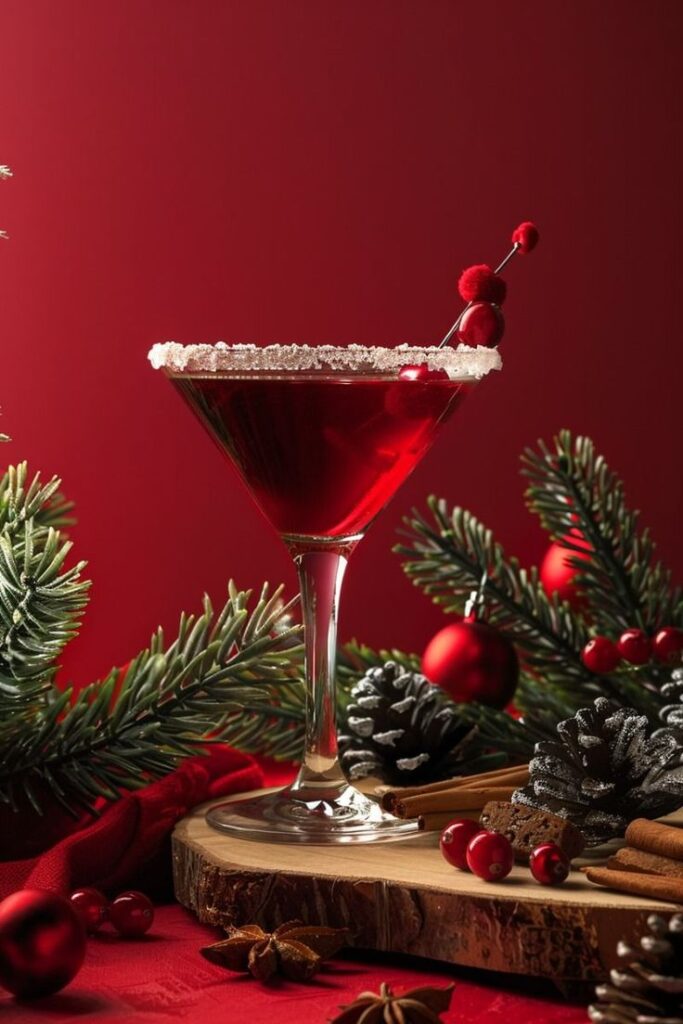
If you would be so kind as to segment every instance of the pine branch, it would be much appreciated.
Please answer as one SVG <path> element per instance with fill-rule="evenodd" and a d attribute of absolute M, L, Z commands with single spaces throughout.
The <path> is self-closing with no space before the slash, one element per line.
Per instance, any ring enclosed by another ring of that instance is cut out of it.
<path fill-rule="evenodd" d="M 526 449 L 522 457 L 523 473 L 529 481 L 526 497 L 528 505 L 551 535 L 568 549 L 571 564 L 577 569 L 576 586 L 588 602 L 589 616 L 598 631 L 615 638 L 624 628 L 637 627 L 653 633 L 663 625 L 683 625 L 683 595 L 680 588 L 672 589 L 670 572 L 654 556 L 655 547 L 648 530 L 639 529 L 639 513 L 628 509 L 622 481 L 611 471 L 591 440 L 563 430 L 554 439 L 553 450 L 539 440 L 537 451 Z M 574 537 L 587 542 L 588 547 L 572 541 Z"/>
<path fill-rule="evenodd" d="M 280 587 L 271 596 L 265 584 L 254 609 L 249 611 L 251 592 L 238 592 L 231 583 L 227 603 L 216 618 L 207 597 L 200 617 L 182 615 L 177 637 L 167 648 L 162 630 L 155 632 L 149 645 L 131 663 L 124 677 L 114 669 L 104 681 L 88 686 L 77 695 L 65 692 L 43 709 L 37 729 L 17 729 L 13 742 L 4 744 L 0 753 L 0 800 L 17 808 L 23 797 L 40 813 L 39 790 L 47 784 L 57 800 L 72 813 L 79 807 L 90 811 L 96 798 L 116 799 L 121 789 L 134 789 L 172 770 L 183 757 L 200 752 L 206 742 L 239 738 L 241 708 L 257 717 L 262 707 L 260 749 L 286 749 L 281 722 L 272 702 L 274 695 L 285 711 L 297 707 L 302 648 L 299 643 L 300 627 L 288 624 L 291 603 L 283 606 Z"/>

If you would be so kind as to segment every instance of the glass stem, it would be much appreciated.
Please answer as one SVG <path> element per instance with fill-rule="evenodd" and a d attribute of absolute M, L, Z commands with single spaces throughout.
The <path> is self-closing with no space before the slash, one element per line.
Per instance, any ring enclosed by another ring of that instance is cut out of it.
<path fill-rule="evenodd" d="M 298 776 L 292 787 L 299 799 L 334 799 L 347 785 L 337 758 L 336 697 L 335 673 L 338 606 L 342 582 L 348 559 L 336 550 L 318 550 L 298 552 L 294 558 L 299 578 L 305 638 L 306 708 L 306 733 L 304 757 Z"/>

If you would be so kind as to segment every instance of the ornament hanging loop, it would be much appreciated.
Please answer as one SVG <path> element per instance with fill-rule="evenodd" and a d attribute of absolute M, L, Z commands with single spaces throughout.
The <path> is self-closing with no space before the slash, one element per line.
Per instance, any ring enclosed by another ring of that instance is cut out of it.
<path fill-rule="evenodd" d="M 477 590 L 472 590 L 464 608 L 464 617 L 466 621 L 476 621 L 482 617 L 479 613 L 484 607 L 484 600 L 486 585 L 488 578 L 488 572 L 484 570 Z"/>

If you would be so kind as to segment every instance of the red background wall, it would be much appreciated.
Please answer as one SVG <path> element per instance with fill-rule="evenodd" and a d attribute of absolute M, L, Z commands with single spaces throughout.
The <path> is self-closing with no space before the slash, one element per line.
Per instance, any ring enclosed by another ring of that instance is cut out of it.
<path fill-rule="evenodd" d="M 545 540 L 523 507 L 516 457 L 523 446 L 564 426 L 590 434 L 626 479 L 630 497 L 653 529 L 663 557 L 681 574 L 680 372 L 681 178 L 681 4 L 676 0 L 487 1 L 389 0 L 115 0 L 3 0 L 0 10 L 0 162 L 11 163 L 16 177 L 0 186 L 0 223 L 13 237 L 0 245 L 1 424 L 15 439 L 1 454 L 63 477 L 65 490 L 78 502 L 77 548 L 95 582 L 87 625 L 66 659 L 69 673 L 82 681 L 129 657 L 160 621 L 171 628 L 181 608 L 195 608 L 205 588 L 218 600 L 230 574 L 243 586 L 294 578 L 287 556 L 196 423 L 145 358 L 150 343 L 164 339 L 431 343 L 441 337 L 458 307 L 453 285 L 463 265 L 501 256 L 515 222 L 533 216 L 543 231 L 542 248 L 510 269 L 504 372 L 474 395 L 365 541 L 349 571 L 341 630 L 370 642 L 419 649 L 442 621 L 441 613 L 408 585 L 390 548 L 401 516 L 432 489 L 472 509 L 526 562 L 540 559 Z"/>

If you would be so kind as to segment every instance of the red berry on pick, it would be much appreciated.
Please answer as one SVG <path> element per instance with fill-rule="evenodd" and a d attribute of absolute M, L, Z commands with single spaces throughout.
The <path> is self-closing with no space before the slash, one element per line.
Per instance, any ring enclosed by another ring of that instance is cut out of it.
<path fill-rule="evenodd" d="M 426 363 L 416 365 L 410 365 L 402 367 L 398 375 L 399 380 L 404 381 L 429 382 L 437 380 L 449 380 L 448 375 L 445 369 L 435 369 L 431 370 Z"/>
<path fill-rule="evenodd" d="M 508 839 L 504 836 L 493 832 L 481 831 L 471 839 L 467 847 L 466 855 L 467 863 L 471 871 L 479 877 L 487 881 L 497 881 L 506 877 L 511 871 L 514 857 L 512 847 Z"/>
<path fill-rule="evenodd" d="M 657 660 L 664 662 L 677 661 L 683 649 L 683 631 L 671 626 L 667 626 L 662 628 L 656 635 L 653 642 L 654 652 Z"/>
<path fill-rule="evenodd" d="M 478 823 L 470 819 L 456 819 L 448 824 L 441 833 L 440 840 L 440 849 L 443 856 L 450 864 L 462 870 L 468 870 L 466 853 L 468 845 L 472 838 L 482 830 Z"/>
<path fill-rule="evenodd" d="M 644 631 L 636 628 L 632 628 L 625 631 L 620 637 L 617 643 L 617 649 L 622 658 L 631 664 L 638 665 L 646 664 L 650 659 L 652 651 L 652 644 L 650 639 Z"/>
<path fill-rule="evenodd" d="M 601 675 L 608 674 L 616 668 L 620 660 L 620 654 L 615 644 L 606 637 L 598 636 L 588 642 L 582 652 L 581 657 L 584 665 L 592 672 Z"/>
<path fill-rule="evenodd" d="M 518 251 L 522 254 L 527 254 L 533 250 L 539 241 L 539 232 L 533 222 L 527 221 L 522 223 L 513 231 L 511 240 L 513 244 L 518 243 Z"/>
<path fill-rule="evenodd" d="M 458 289 L 461 297 L 467 302 L 487 301 L 502 305 L 505 299 L 507 287 L 505 281 L 486 264 L 469 266 L 462 273 L 458 281 Z"/>
<path fill-rule="evenodd" d="M 542 885 L 558 885 L 565 881 L 570 871 L 570 861 L 562 849 L 553 842 L 539 844 L 532 852 L 529 859 L 529 865 L 532 876 Z"/>
<path fill-rule="evenodd" d="M 108 917 L 108 900 L 98 889 L 85 887 L 72 892 L 69 898 L 72 904 L 79 914 L 88 933 L 95 933 Z"/>
<path fill-rule="evenodd" d="M 505 324 L 503 315 L 499 306 L 488 302 L 477 302 L 472 305 L 463 313 L 457 335 L 459 341 L 472 347 L 482 346 L 487 347 L 494 347 L 499 343 L 503 336 Z"/>
<path fill-rule="evenodd" d="M 143 893 L 136 891 L 123 892 L 113 900 L 109 908 L 109 917 L 112 924 L 122 937 L 128 938 L 139 937 L 148 931 L 154 921 L 154 907 L 150 900 Z"/>

